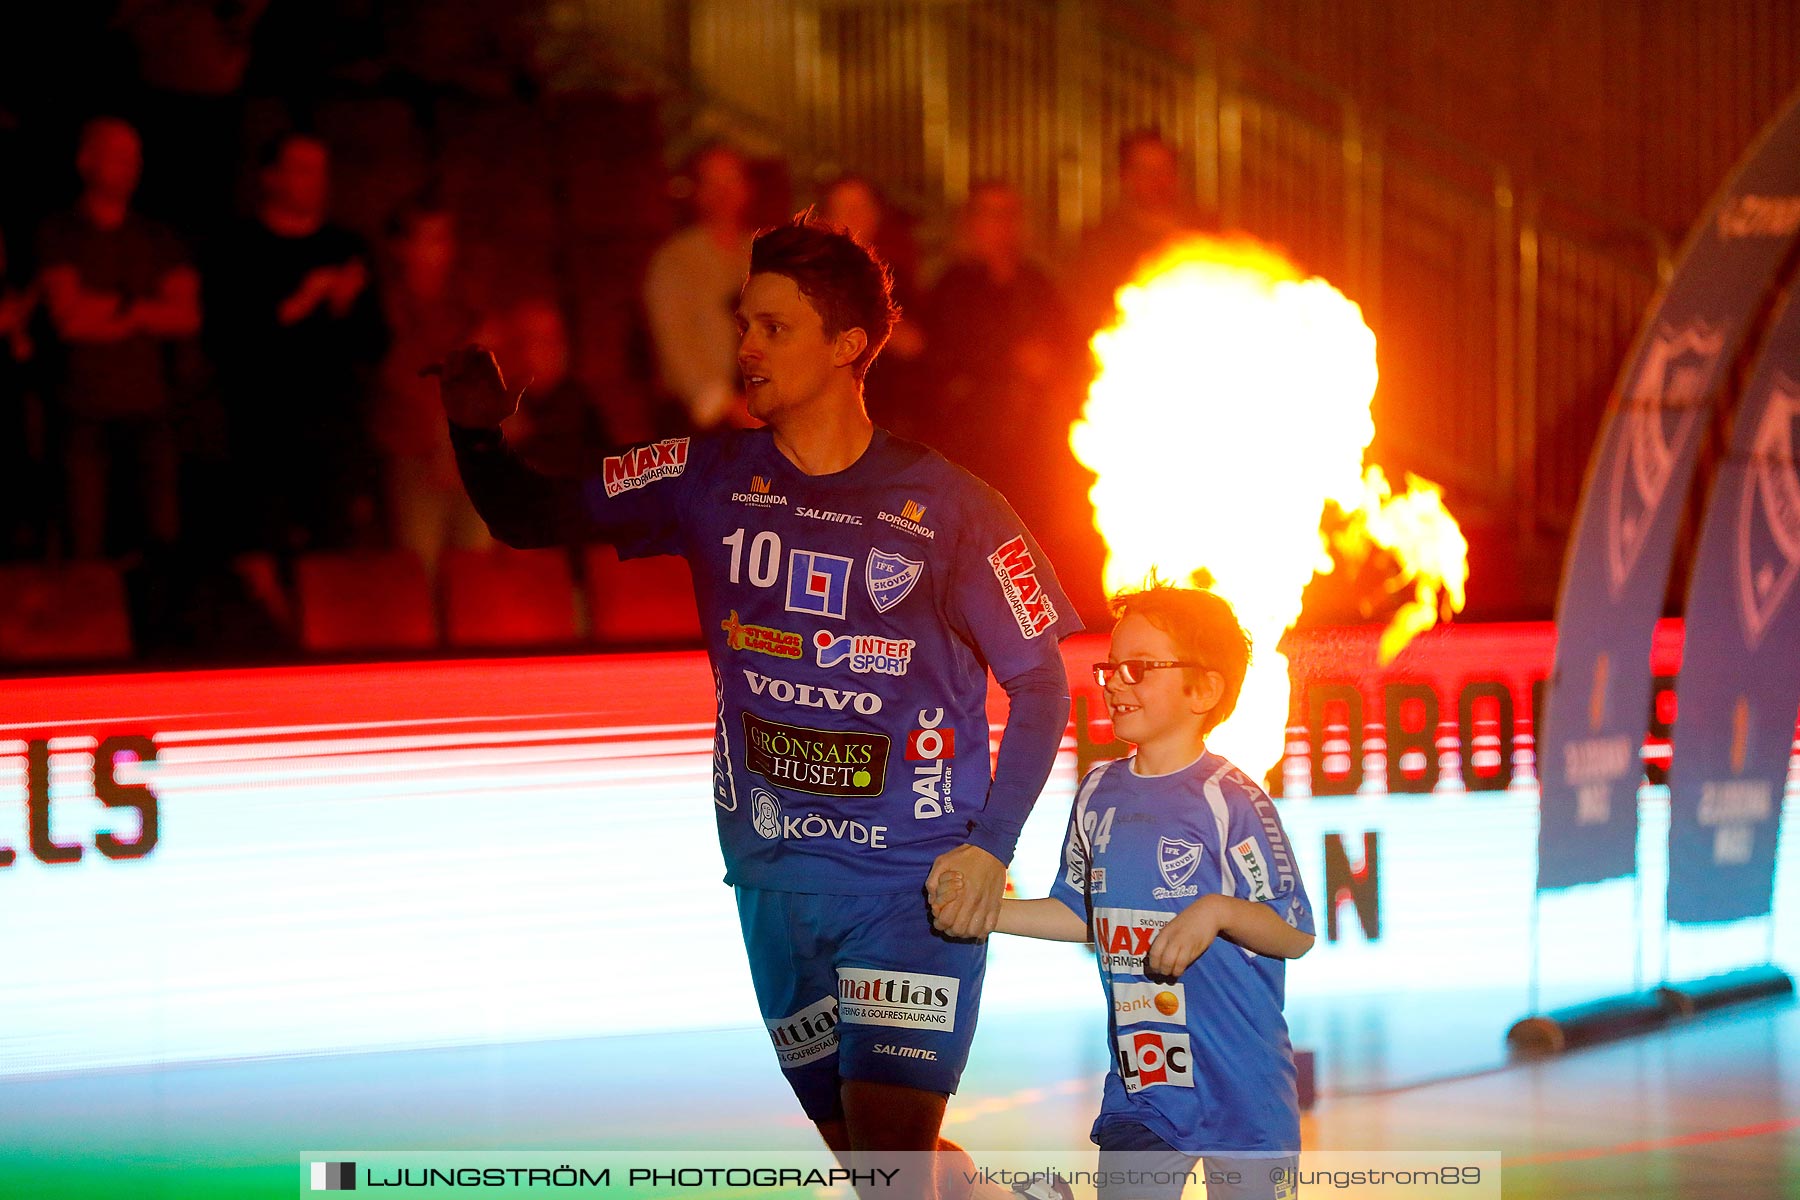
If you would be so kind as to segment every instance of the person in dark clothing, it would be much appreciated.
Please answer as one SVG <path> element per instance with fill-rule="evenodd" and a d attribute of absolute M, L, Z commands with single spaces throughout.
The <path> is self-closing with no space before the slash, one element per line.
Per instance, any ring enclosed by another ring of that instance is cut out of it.
<path fill-rule="evenodd" d="M 168 229 L 133 212 L 129 206 L 141 169 L 141 145 L 134 127 L 116 117 L 92 120 L 83 130 L 76 164 L 84 189 L 72 210 L 50 216 L 40 229 L 38 251 L 41 285 L 60 355 L 59 426 L 65 431 L 70 547 L 76 557 L 93 558 L 107 551 L 107 497 L 112 468 L 121 460 L 133 461 L 140 479 L 146 542 L 165 545 L 175 541 L 179 525 L 176 444 L 170 419 L 168 355 L 172 341 L 197 336 L 200 326 L 199 280 L 182 246 Z"/>
<path fill-rule="evenodd" d="M 434 384 L 420 369 L 441 359 L 448 350 L 469 340 L 483 320 L 457 268 L 459 241 L 455 215 L 434 200 L 420 200 L 402 207 L 390 224 L 383 300 L 392 339 L 376 383 L 372 429 L 383 459 L 389 536 L 393 546 L 412 551 L 433 577 L 446 549 L 486 549 L 492 542 L 461 487 Z"/>
<path fill-rule="evenodd" d="M 1082 340 L 1052 280 L 1026 256 L 1023 201 L 1016 189 L 1002 181 L 976 183 L 962 212 L 958 255 L 918 305 L 925 346 L 922 362 L 931 398 L 921 438 L 998 489 L 1053 551 L 1071 598 L 1084 614 L 1101 613 L 1100 548 L 1086 495 L 1094 477 L 1072 457 L 1068 433 L 1083 403 L 1088 358 Z"/>
<path fill-rule="evenodd" d="M 35 305 L 35 291 L 19 285 L 13 262 L 8 258 L 4 231 L 0 229 L 0 561 L 18 557 L 33 557 L 41 551 L 44 533 L 43 480 L 45 473 L 41 410 L 29 392 L 27 370 L 34 351 L 28 328 Z"/>
<path fill-rule="evenodd" d="M 567 324 L 560 306 L 546 297 L 532 297 L 518 303 L 506 314 L 501 341 L 510 361 L 517 363 L 520 374 L 531 381 L 506 431 L 508 438 L 529 467 L 551 477 L 579 478 L 598 473 L 608 452 L 615 448 L 599 401 L 573 374 Z M 462 481 L 453 475 L 453 479 L 460 494 Z"/>
<path fill-rule="evenodd" d="M 349 546 L 375 537 L 378 478 L 367 409 L 369 377 L 387 349 L 388 333 L 372 278 L 370 251 L 361 236 L 327 221 L 329 158 L 325 143 L 305 133 L 288 133 L 263 156 L 261 198 L 254 220 L 225 240 L 207 282 L 215 362 L 219 367 L 231 449 L 244 503 L 252 508 L 246 546 L 284 552 Z"/>
<path fill-rule="evenodd" d="M 1116 292 L 1149 257 L 1179 237 L 1208 227 L 1199 212 L 1184 199 L 1178 153 L 1173 145 L 1154 129 L 1137 129 L 1119 140 L 1119 202 L 1102 220 L 1085 231 L 1065 277 L 1075 321 L 1084 337 L 1114 321 Z"/>
<path fill-rule="evenodd" d="M 911 218 L 889 204 L 876 184 L 861 176 L 846 173 L 826 185 L 820 193 L 819 211 L 826 221 L 840 226 L 883 258 L 892 272 L 892 294 L 901 314 L 882 356 L 880 367 L 866 384 L 865 397 L 872 419 L 902 435 L 931 443 L 928 431 L 917 421 L 921 389 L 927 386 L 919 359 L 924 347 L 923 334 L 914 312 L 917 306 L 920 256 Z"/>

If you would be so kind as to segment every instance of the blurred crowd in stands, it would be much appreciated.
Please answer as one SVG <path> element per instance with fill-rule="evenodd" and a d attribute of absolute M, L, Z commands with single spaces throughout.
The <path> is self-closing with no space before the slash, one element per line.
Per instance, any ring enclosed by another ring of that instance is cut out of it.
<path fill-rule="evenodd" d="M 139 651 L 229 654 L 278 646 L 293 632 L 282 598 L 302 557 L 325 552 L 406 551 L 432 581 L 445 555 L 491 545 L 459 484 L 433 382 L 419 372 L 465 339 L 493 345 L 510 377 L 531 380 L 508 438 L 544 472 L 585 475 L 617 444 L 743 422 L 732 316 L 754 229 L 809 203 L 877 248 L 891 264 L 905 317 L 867 383 L 876 422 L 931 445 L 999 488 L 1038 534 L 1080 607 L 1098 608 L 1101 550 L 1067 438 L 1091 373 L 1086 338 L 1110 316 L 1113 292 L 1147 251 L 1199 221 L 1184 202 L 1176 152 L 1152 130 L 1130 135 L 1119 148 L 1118 206 L 1058 263 L 1039 253 L 1022 193 L 1004 179 L 976 181 L 956 213 L 908 212 L 859 175 L 797 180 L 781 159 L 706 140 L 671 162 L 654 103 L 548 94 L 532 82 L 520 50 L 491 49 L 488 68 L 433 75 L 404 34 L 306 22 L 304 5 L 176 2 L 123 2 L 100 31 L 71 29 L 38 60 L 15 44 L 0 97 L 0 497 L 0 562 L 111 564 L 127 581 Z"/>

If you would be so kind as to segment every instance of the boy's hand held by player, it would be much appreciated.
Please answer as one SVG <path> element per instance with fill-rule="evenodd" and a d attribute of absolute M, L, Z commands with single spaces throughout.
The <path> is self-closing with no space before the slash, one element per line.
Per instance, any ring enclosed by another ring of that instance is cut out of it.
<path fill-rule="evenodd" d="M 478 344 L 469 344 L 451 352 L 442 363 L 427 367 L 424 373 L 438 376 L 441 397 L 449 420 L 456 425 L 472 429 L 493 429 L 499 426 L 515 412 L 527 384 L 522 384 L 515 390 L 509 390 L 492 351 Z"/>
<path fill-rule="evenodd" d="M 1146 957 L 1146 974 L 1172 978 L 1180 976 L 1208 949 L 1219 935 L 1223 915 L 1217 902 L 1222 898 L 1216 895 L 1203 895 L 1187 906 L 1162 928 L 1153 939 Z"/>
<path fill-rule="evenodd" d="M 938 876 L 936 886 L 929 894 L 934 926 L 942 931 L 948 927 L 953 916 L 952 909 L 960 907 L 960 899 L 965 888 L 965 880 L 960 871 L 948 870 Z"/>
<path fill-rule="evenodd" d="M 997 927 L 1006 879 L 1005 866 L 997 857 L 974 845 L 965 844 L 937 856 L 927 880 L 927 894 L 933 898 L 934 923 L 941 932 L 956 938 L 985 938 Z M 952 873 L 961 877 L 961 886 L 939 906 L 937 902 L 941 883 Z"/>

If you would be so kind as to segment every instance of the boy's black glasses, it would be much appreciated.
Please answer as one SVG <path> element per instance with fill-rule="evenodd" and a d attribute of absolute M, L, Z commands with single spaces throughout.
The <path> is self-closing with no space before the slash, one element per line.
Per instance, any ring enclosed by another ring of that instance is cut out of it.
<path fill-rule="evenodd" d="M 1113 675 L 1117 675 L 1125 685 L 1134 685 L 1141 683 L 1146 673 L 1151 670 L 1178 667 L 1190 667 L 1211 670 L 1207 663 L 1188 661 L 1157 661 L 1138 659 L 1131 659 L 1118 662 L 1106 662 L 1094 663 L 1092 667 L 1096 681 L 1101 688 L 1105 688 Z"/>

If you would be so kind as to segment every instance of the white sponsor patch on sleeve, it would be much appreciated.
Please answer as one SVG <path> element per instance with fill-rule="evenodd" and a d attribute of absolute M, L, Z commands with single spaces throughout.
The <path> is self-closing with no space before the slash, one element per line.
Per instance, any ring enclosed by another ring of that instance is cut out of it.
<path fill-rule="evenodd" d="M 1253 900 L 1269 900 L 1274 898 L 1269 868 L 1254 838 L 1246 838 L 1231 847 L 1231 853 L 1245 878 Z"/>

